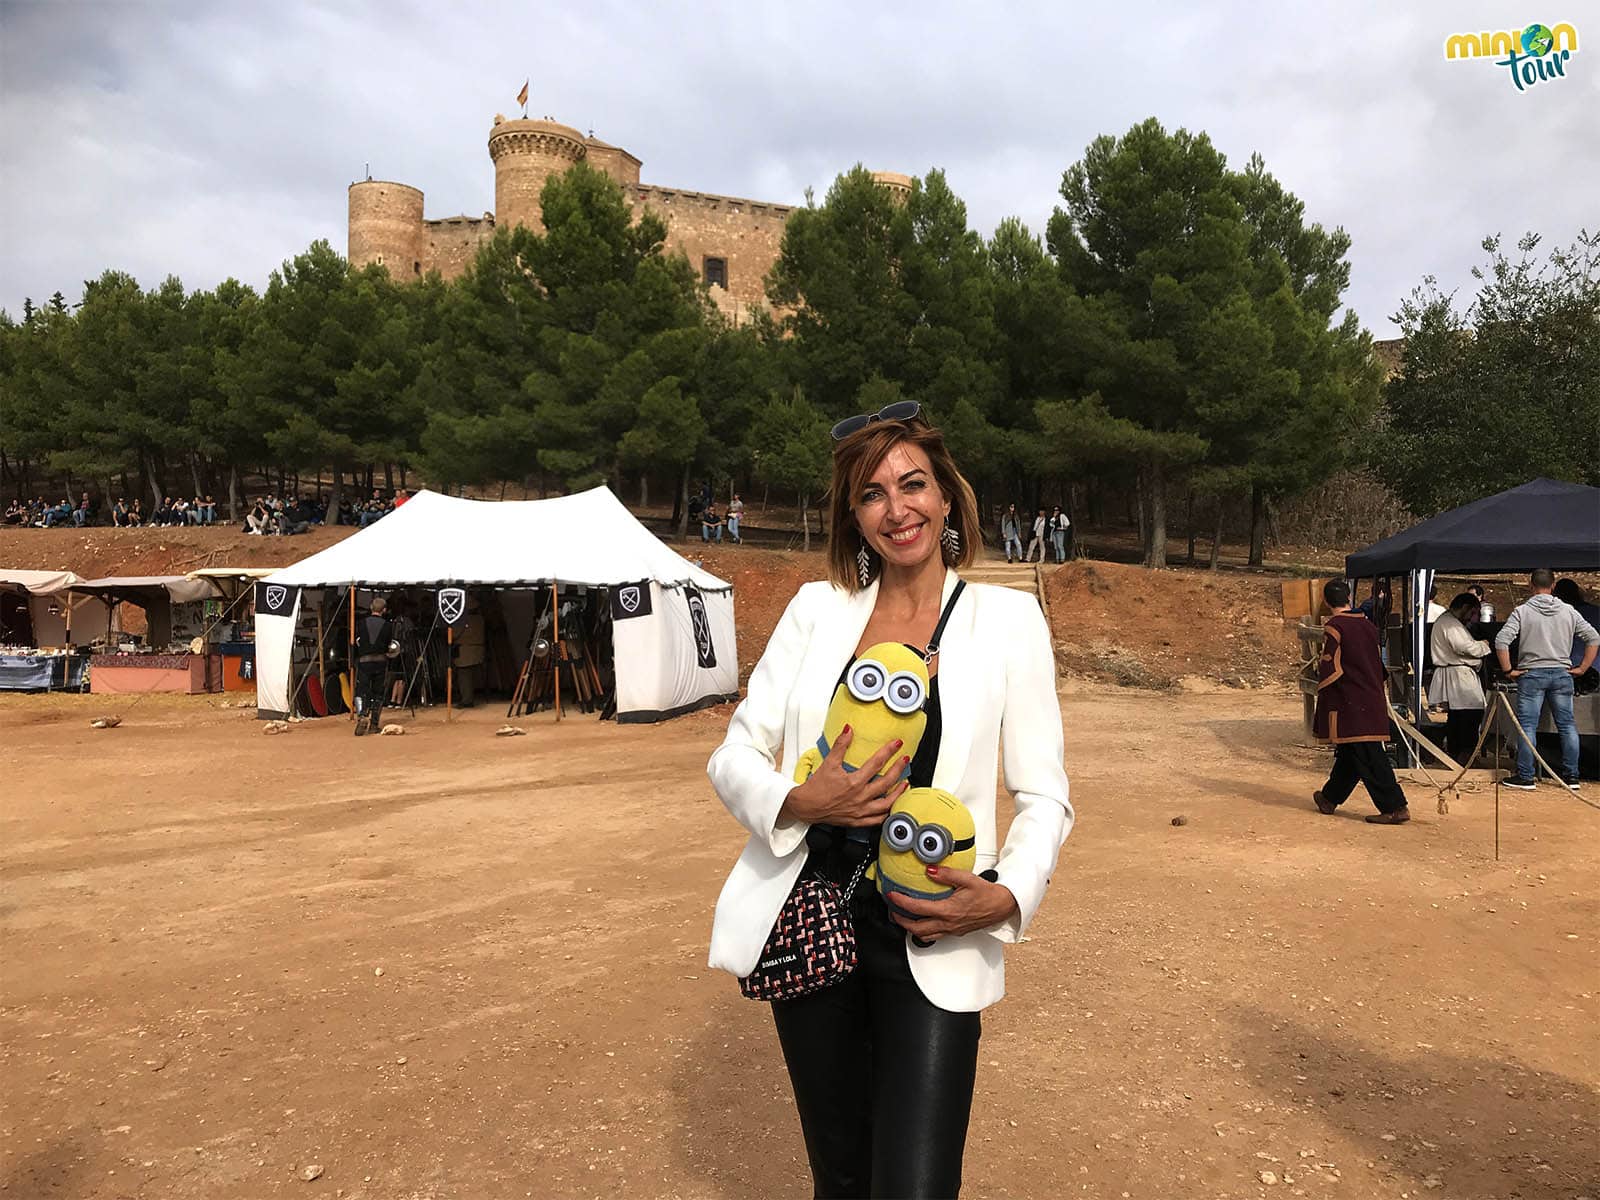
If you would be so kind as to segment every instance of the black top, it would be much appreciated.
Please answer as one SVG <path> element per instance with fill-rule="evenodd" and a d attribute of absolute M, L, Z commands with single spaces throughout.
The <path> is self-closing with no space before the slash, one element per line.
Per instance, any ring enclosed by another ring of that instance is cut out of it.
<path fill-rule="evenodd" d="M 942 731 L 942 717 L 939 693 L 938 676 L 934 675 L 930 680 L 927 699 L 924 708 L 926 723 L 924 734 L 909 769 L 909 780 L 912 787 L 931 787 L 934 770 L 938 756 Z"/>

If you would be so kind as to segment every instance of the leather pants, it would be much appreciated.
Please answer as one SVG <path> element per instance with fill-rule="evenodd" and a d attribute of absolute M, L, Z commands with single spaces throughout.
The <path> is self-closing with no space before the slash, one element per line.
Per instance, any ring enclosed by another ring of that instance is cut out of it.
<path fill-rule="evenodd" d="M 903 930 L 892 923 L 872 881 L 862 880 L 852 904 L 857 940 L 858 966 L 845 981 L 806 996 L 773 1004 L 774 1018 L 791 1079 L 818 1198 L 945 1198 L 958 1196 L 982 1024 L 978 1013 L 952 1013 L 936 1007 L 924 996 L 910 973 Z"/>

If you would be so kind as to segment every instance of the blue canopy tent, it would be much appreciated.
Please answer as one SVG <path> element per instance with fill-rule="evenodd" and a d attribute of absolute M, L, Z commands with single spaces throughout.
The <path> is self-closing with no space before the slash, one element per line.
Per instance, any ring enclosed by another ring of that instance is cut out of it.
<path fill-rule="evenodd" d="M 1531 570 L 1544 566 L 1557 571 L 1600 572 L 1600 488 L 1542 478 L 1445 512 L 1346 557 L 1345 575 L 1352 579 L 1404 574 L 1409 577 L 1410 657 L 1413 665 L 1424 662 L 1428 596 L 1438 571 L 1492 573 Z M 1409 694 L 1414 719 L 1424 711 L 1422 671 L 1412 670 Z"/>

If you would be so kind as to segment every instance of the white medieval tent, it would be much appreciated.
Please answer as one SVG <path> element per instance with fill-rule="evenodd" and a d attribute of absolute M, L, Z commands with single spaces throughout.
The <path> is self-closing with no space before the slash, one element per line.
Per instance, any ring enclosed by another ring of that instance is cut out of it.
<path fill-rule="evenodd" d="M 256 585 L 256 658 L 258 713 L 263 718 L 279 718 L 293 711 L 293 649 L 304 594 L 337 590 L 390 591 L 405 588 L 494 589 L 505 612 L 509 642 L 525 647 L 533 636 L 536 604 L 554 585 L 610 591 L 618 722 L 651 722 L 737 698 L 738 679 L 732 586 L 678 555 L 636 520 L 604 485 L 575 495 L 536 501 L 481 502 L 422 490 L 378 522 L 323 551 L 263 579 Z"/>

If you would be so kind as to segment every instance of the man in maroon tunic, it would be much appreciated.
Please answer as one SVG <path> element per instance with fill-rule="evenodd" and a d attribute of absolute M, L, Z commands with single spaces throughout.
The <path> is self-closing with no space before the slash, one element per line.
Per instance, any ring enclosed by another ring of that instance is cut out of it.
<path fill-rule="evenodd" d="M 1350 611 L 1350 588 L 1344 580 L 1331 580 L 1324 586 L 1324 598 L 1332 613 L 1325 623 L 1313 733 L 1319 740 L 1333 743 L 1336 757 L 1328 780 L 1312 797 L 1319 812 L 1330 815 L 1349 797 L 1358 781 L 1364 785 L 1379 812 L 1365 818 L 1370 823 L 1399 825 L 1410 820 L 1407 802 L 1383 747 L 1390 738 L 1384 667 L 1380 652 L 1377 625 Z"/>

